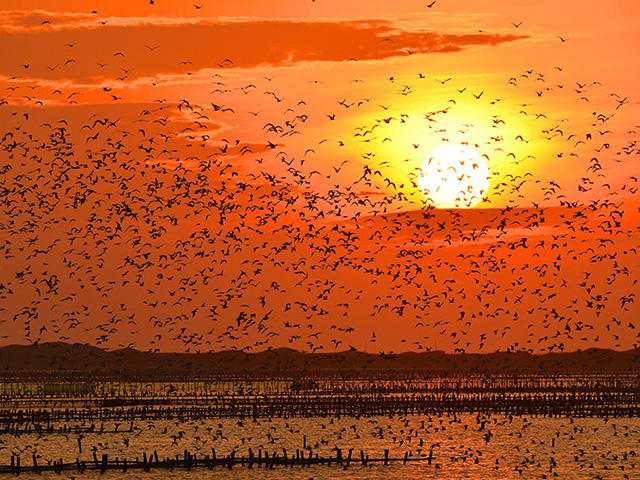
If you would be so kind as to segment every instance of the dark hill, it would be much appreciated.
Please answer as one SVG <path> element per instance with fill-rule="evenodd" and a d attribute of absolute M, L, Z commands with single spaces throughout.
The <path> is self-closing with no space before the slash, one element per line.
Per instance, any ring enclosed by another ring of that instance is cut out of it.
<path fill-rule="evenodd" d="M 9 377 L 36 373 L 40 376 L 58 374 L 103 375 L 109 377 L 144 376 L 162 375 L 183 376 L 234 374 L 268 375 L 331 372 L 338 374 L 362 374 L 415 372 L 445 374 L 468 373 L 534 374 L 551 373 L 640 373 L 640 350 L 620 351 L 593 349 L 577 352 L 534 355 L 528 353 L 452 354 L 437 351 L 421 353 L 377 354 L 354 351 L 310 354 L 284 348 L 249 354 L 239 351 L 226 351 L 214 353 L 152 353 L 129 349 L 109 351 L 88 345 L 59 343 L 47 343 L 27 346 L 13 345 L 0 348 L 0 377 Z"/>

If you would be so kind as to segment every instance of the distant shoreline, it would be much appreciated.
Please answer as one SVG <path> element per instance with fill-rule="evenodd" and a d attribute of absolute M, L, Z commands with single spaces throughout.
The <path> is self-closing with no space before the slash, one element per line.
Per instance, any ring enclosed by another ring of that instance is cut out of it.
<path fill-rule="evenodd" d="M 88 345 L 60 343 L 44 343 L 36 345 L 13 345 L 0 347 L 0 378 L 39 377 L 62 377 L 70 375 L 110 378 L 167 376 L 191 378 L 222 375 L 241 376 L 280 376 L 329 374 L 355 376 L 430 374 L 439 375 L 471 374 L 576 375 L 640 373 L 640 349 L 621 351 L 594 348 L 577 352 L 534 354 L 524 352 L 475 354 L 449 354 L 440 351 L 419 353 L 378 354 L 361 352 L 353 350 L 333 353 L 306 353 L 284 348 L 252 353 L 237 351 L 225 351 L 213 353 L 152 353 L 129 349 L 111 351 Z"/>

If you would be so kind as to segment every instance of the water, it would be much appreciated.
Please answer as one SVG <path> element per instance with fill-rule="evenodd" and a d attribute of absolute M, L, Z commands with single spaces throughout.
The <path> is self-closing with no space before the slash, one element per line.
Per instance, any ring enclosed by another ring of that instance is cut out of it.
<path fill-rule="evenodd" d="M 189 421 L 137 421 L 130 432 L 130 424 L 104 423 L 104 433 L 81 433 L 82 450 L 79 454 L 78 434 L 45 434 L 0 435 L 0 463 L 9 464 L 11 453 L 19 454 L 23 465 L 31 464 L 34 452 L 40 465 L 52 460 L 75 461 L 75 457 L 89 461 L 93 459 L 93 454 L 132 459 L 157 451 L 160 458 L 180 456 L 185 449 L 202 456 L 215 450 L 218 457 L 236 450 L 236 456 L 247 455 L 248 449 L 282 453 L 283 447 L 290 454 L 306 446 L 322 456 L 335 455 L 335 447 L 342 449 L 344 456 L 353 448 L 353 460 L 350 467 L 329 466 L 257 468 L 235 467 L 230 471 L 225 468 L 166 471 L 159 469 L 147 473 L 140 471 L 124 474 L 120 471 L 74 473 L 31 475 L 20 475 L 24 478 L 76 478 L 80 477 L 160 479 L 172 478 L 295 479 L 426 479 L 447 477 L 451 479 L 511 479 L 515 478 L 608 479 L 640 478 L 637 453 L 640 449 L 640 418 L 570 418 L 487 416 L 474 414 L 345 418 L 208 419 Z M 383 457 L 384 449 L 389 449 L 391 458 L 402 458 L 407 451 L 412 456 L 426 456 L 433 449 L 434 460 L 430 467 L 427 462 L 380 464 L 364 466 L 358 463 L 361 449 L 371 457 Z"/>

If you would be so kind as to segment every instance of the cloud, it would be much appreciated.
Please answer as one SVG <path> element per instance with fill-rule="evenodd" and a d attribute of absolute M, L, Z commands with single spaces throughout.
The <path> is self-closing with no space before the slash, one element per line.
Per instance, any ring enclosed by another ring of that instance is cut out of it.
<path fill-rule="evenodd" d="M 6 11 L 0 18 L 0 42 L 3 46 L 3 56 L 0 62 L 0 74 L 52 79 L 94 80 L 108 78 L 121 78 L 123 82 L 149 75 L 196 72 L 208 68 L 251 68 L 261 66 L 284 66 L 313 61 L 343 62 L 351 60 L 379 60 L 412 54 L 426 54 L 454 52 L 477 46 L 492 46 L 517 40 L 524 36 L 485 33 L 467 34 L 451 34 L 411 29 L 400 29 L 393 22 L 385 20 L 335 21 L 306 21 L 239 19 L 130 18 L 108 19 L 104 25 L 87 14 L 54 14 L 46 12 L 19 13 Z"/>
<path fill-rule="evenodd" d="M 58 25 L 75 25 L 79 24 L 84 20 L 92 19 L 96 21 L 95 15 L 79 13 L 55 12 L 51 12 L 43 10 L 15 10 L 11 11 L 0 11 L 0 30 L 13 33 L 28 31 L 33 31 L 51 29 Z"/>

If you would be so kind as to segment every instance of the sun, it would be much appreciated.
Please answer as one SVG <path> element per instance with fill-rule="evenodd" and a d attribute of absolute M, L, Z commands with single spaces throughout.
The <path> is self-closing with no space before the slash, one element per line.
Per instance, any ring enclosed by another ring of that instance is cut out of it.
<path fill-rule="evenodd" d="M 452 145 L 436 149 L 429 154 L 422 164 L 418 178 L 418 187 L 428 203 L 437 208 L 470 208 L 481 202 L 488 192 L 490 185 L 490 172 L 486 161 L 475 151 L 465 146 L 459 145 Z"/>

